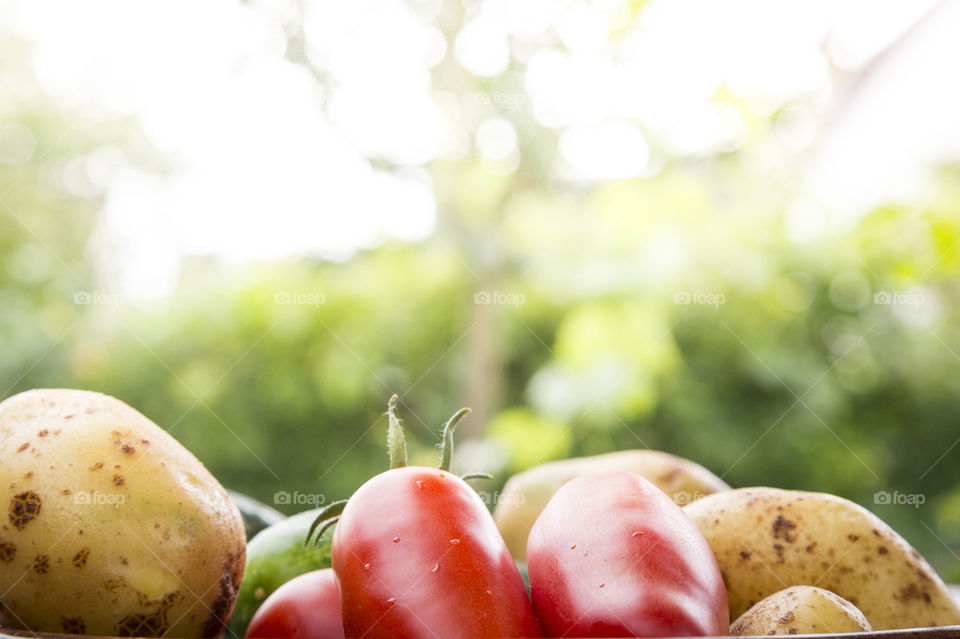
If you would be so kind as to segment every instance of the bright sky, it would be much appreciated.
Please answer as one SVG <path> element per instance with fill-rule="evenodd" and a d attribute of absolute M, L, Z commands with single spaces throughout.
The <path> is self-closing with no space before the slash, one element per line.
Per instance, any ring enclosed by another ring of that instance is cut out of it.
<path fill-rule="evenodd" d="M 694 156 L 735 148 L 743 142 L 744 124 L 738 110 L 715 98 L 722 85 L 763 112 L 797 100 L 784 134 L 798 153 L 814 145 L 809 202 L 798 204 L 794 226 L 799 239 L 829 227 L 829 214 L 809 212 L 825 202 L 842 217 L 861 211 L 884 193 L 876 176 L 900 175 L 892 186 L 900 192 L 922 178 L 909 170 L 939 161 L 960 149 L 960 131 L 944 142 L 941 122 L 922 117 L 930 96 L 939 97 L 936 116 L 960 112 L 959 91 L 946 85 L 950 66 L 919 45 L 888 79 L 873 78 L 857 107 L 824 126 L 838 84 L 829 63 L 855 71 L 930 9 L 932 2 L 651 0 L 622 37 L 610 38 L 629 22 L 628 6 L 621 1 L 481 0 L 465 3 L 467 21 L 452 43 L 435 26 L 439 0 L 285 1 L 90 0 L 15 0 L 0 8 L 0 20 L 33 45 L 32 66 L 40 84 L 67 107 L 90 107 L 138 118 L 149 141 L 175 169 L 163 177 L 133 169 L 119 149 L 100 149 L 75 167 L 75 190 L 103 189 L 106 202 L 97 253 L 106 257 L 114 286 L 133 297 L 159 296 L 173 284 L 182 257 L 211 254 L 238 261 L 307 254 L 339 259 L 389 238 L 416 240 L 431 234 L 438 214 L 427 164 L 436 158 L 455 159 L 473 149 L 511 171 L 522 159 L 511 114 L 522 108 L 559 134 L 557 173 L 571 180 L 590 181 L 649 175 L 657 171 L 651 141 L 677 156 Z M 504 74 L 512 59 L 522 74 L 523 95 L 452 94 L 430 71 L 450 55 L 478 78 Z M 334 88 L 327 91 L 307 69 L 285 60 L 286 34 L 299 19 L 301 5 L 309 60 Z M 960 58 L 948 35 L 960 22 L 958 1 L 924 35 Z M 8 154 L 32 157 L 23 150 L 24 133 L 7 124 Z M 375 168 L 370 160 L 384 159 L 402 167 L 397 173 Z M 877 130 L 886 136 L 877 155 Z"/>

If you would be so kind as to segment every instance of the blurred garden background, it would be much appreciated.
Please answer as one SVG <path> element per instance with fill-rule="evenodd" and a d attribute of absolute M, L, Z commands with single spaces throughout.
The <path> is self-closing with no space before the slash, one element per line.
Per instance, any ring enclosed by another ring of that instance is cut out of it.
<path fill-rule="evenodd" d="M 480 488 L 493 494 L 511 473 L 551 459 L 629 448 L 655 448 L 696 460 L 735 486 L 764 485 L 832 492 L 856 500 L 892 523 L 949 579 L 960 580 L 960 271 L 960 92 L 955 81 L 960 3 L 439 0 L 327 2 L 321 0 L 5 2 L 0 15 L 0 399 L 33 387 L 78 387 L 110 393 L 140 410 L 188 446 L 224 484 L 291 513 L 310 503 L 274 503 L 277 492 L 341 499 L 385 466 L 386 400 L 398 392 L 415 462 L 434 464 L 438 428 L 460 405 L 474 408 L 458 436 L 457 465 L 497 477 Z"/>

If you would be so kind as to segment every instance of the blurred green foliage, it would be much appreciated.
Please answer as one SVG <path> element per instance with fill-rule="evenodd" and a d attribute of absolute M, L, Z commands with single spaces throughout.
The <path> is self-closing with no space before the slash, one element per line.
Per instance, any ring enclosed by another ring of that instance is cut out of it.
<path fill-rule="evenodd" d="M 591 189 L 563 189 L 527 173 L 506 178 L 487 172 L 476 158 L 433 167 L 442 213 L 436 235 L 419 245 L 385 244 L 339 264 L 306 259 L 238 267 L 201 259 L 185 265 L 177 291 L 162 300 L 144 304 L 77 304 L 77 293 L 100 291 L 89 250 L 100 201 L 61 190 L 50 176 L 102 143 L 124 143 L 120 128 L 81 126 L 39 97 L 6 107 L 4 117 L 25 123 L 35 134 L 39 160 L 23 166 L 0 166 L 0 396 L 35 387 L 78 387 L 110 393 L 139 409 L 191 449 L 225 485 L 273 504 L 277 490 L 340 499 L 385 467 L 386 398 L 399 392 L 414 463 L 435 463 L 438 428 L 455 409 L 470 401 L 476 411 L 462 427 L 457 463 L 462 469 L 494 471 L 493 491 L 513 472 L 548 459 L 642 446 L 669 451 L 704 464 L 734 486 L 765 485 L 832 492 L 858 501 L 890 522 L 929 557 L 946 578 L 960 581 L 960 563 L 951 549 L 960 548 L 960 287 L 960 173 L 944 169 L 936 198 L 924 205 L 881 208 L 853 227 L 807 243 L 787 240 L 782 213 L 794 186 L 788 179 L 772 190 L 769 176 L 736 159 L 768 140 L 770 122 L 753 122 L 750 140 L 741 151 L 695 162 L 670 164 L 654 179 L 619 181 Z M 877 492 L 924 495 L 923 506 L 875 503 Z M 277 504 L 290 513 L 313 504 Z"/>

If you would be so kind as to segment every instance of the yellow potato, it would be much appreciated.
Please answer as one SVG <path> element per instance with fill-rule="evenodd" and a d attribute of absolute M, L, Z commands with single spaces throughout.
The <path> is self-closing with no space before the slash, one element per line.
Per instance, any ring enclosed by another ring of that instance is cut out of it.
<path fill-rule="evenodd" d="M 128 405 L 102 394 L 72 390 L 37 390 L 21 394 L 0 403 L 0 500 L 8 512 L 0 522 L 0 591 L 6 624 L 37 631 L 136 636 L 218 637 L 233 608 L 245 561 L 245 539 L 242 518 L 222 487 L 195 457 L 164 431 Z"/>
<path fill-rule="evenodd" d="M 848 601 L 829 591 L 811 586 L 794 586 L 770 595 L 753 606 L 731 625 L 730 634 L 738 636 L 753 635 L 818 634 L 828 633 L 832 634 L 871 631 L 872 627 L 861 611 Z"/>
<path fill-rule="evenodd" d="M 960 624 L 960 609 L 941 580 L 927 563 L 906 541 L 875 515 L 848 500 L 825 494 L 765 488 L 746 488 L 705 497 L 685 507 L 685 512 L 697 525 L 713 549 L 725 581 L 732 618 L 736 618 L 763 599 L 789 586 L 812 585 L 832 591 L 860 609 L 876 630 Z"/>
<path fill-rule="evenodd" d="M 611 470 L 617 470 L 633 472 L 647 479 L 669 495 L 681 506 L 703 496 L 730 489 L 725 483 L 705 468 L 691 461 L 662 452 L 649 450 L 628 450 L 593 456 L 568 459 L 545 463 L 511 477 L 497 498 L 494 519 L 513 557 L 521 561 L 525 561 L 527 539 L 532 526 L 554 493 L 564 484 L 574 478 L 587 473 Z"/>

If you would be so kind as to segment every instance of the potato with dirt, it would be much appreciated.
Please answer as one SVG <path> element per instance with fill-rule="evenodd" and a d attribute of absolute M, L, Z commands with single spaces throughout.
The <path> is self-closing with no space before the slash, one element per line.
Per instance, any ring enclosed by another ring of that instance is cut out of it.
<path fill-rule="evenodd" d="M 223 488 L 203 465 L 170 435 L 134 409 L 107 395 L 77 390 L 33 390 L 0 402 L 0 498 L 8 512 L 0 523 L 0 589 L 6 625 L 38 631 L 123 636 L 215 637 L 221 634 L 233 608 L 245 564 L 245 535 L 241 516 Z"/>
<path fill-rule="evenodd" d="M 730 634 L 736 636 L 811 634 L 836 634 L 869 631 L 873 629 L 861 611 L 848 601 L 827 590 L 812 586 L 795 586 L 777 592 L 754 605 L 730 626 Z"/>
<path fill-rule="evenodd" d="M 814 585 L 834 592 L 861 610 L 875 630 L 899 629 L 960 624 L 960 607 L 937 574 L 910 544 L 874 514 L 853 502 L 828 494 L 767 488 L 744 488 L 705 497 L 683 508 L 710 544 L 725 580 L 732 619 L 737 618 L 763 599 L 789 586 Z"/>

